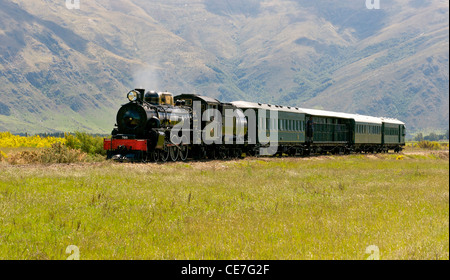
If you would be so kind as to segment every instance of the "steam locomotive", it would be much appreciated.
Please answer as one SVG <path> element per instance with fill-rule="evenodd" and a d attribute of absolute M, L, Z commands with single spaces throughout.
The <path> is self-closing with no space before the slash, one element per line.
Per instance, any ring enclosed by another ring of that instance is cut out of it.
<path fill-rule="evenodd" d="M 405 124 L 397 119 L 381 118 L 354 114 L 340 113 L 321 110 L 305 109 L 298 107 L 240 101 L 224 103 L 212 98 L 195 94 L 182 94 L 174 97 L 170 92 L 145 91 L 144 89 L 133 89 L 127 95 L 129 102 L 121 107 L 117 114 L 116 125 L 111 134 L 111 139 L 104 139 L 104 148 L 107 152 L 107 158 L 119 161 L 172 161 L 192 159 L 221 159 L 242 157 L 242 154 L 256 156 L 268 154 L 279 156 L 285 154 L 292 156 L 329 153 L 336 154 L 348 154 L 352 152 L 380 153 L 391 151 L 400 152 L 405 144 Z"/>

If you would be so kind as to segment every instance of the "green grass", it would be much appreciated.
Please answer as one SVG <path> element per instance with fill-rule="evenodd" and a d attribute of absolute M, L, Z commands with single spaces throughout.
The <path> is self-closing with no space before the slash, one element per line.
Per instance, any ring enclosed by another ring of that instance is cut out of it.
<path fill-rule="evenodd" d="M 378 245 L 381 259 L 449 259 L 449 163 L 447 158 L 431 155 L 391 155 L 374 155 L 328 156 L 306 158 L 248 159 L 233 161 L 194 162 L 163 164 L 117 164 L 109 162 L 69 165 L 40 165 L 18 166 L 0 164 L 0 259 L 65 259 L 70 255 L 65 252 L 66 246 L 75 245 L 80 249 L 80 259 L 364 259 L 368 257 L 364 250 L 370 245 Z"/>

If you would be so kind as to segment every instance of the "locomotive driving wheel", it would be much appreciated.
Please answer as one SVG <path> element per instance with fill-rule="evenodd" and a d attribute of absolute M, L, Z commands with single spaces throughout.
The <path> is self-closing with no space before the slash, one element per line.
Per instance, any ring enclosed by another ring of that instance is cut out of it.
<path fill-rule="evenodd" d="M 153 150 L 155 151 L 152 151 L 150 155 L 150 159 L 154 162 L 158 162 L 160 158 L 160 154 L 158 150 Z"/>
<path fill-rule="evenodd" d="M 161 161 L 166 162 L 168 159 L 170 155 L 170 150 L 168 146 L 166 145 L 165 144 L 163 148 L 160 152 L 160 157 Z"/>
<path fill-rule="evenodd" d="M 177 146 L 171 146 L 170 148 L 169 146 L 169 151 L 171 160 L 175 162 L 176 161 L 178 160 L 179 154 L 179 150 Z"/>
<path fill-rule="evenodd" d="M 187 161 L 186 160 L 188 156 L 188 153 L 189 149 L 187 145 L 180 145 L 179 148 L 180 159 L 183 161 Z"/>

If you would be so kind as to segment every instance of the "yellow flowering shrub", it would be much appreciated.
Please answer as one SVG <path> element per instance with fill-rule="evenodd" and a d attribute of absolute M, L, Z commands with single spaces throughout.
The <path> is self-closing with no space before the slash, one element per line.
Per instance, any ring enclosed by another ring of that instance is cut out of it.
<path fill-rule="evenodd" d="M 32 136 L 22 136 L 14 135 L 9 132 L 0 132 L 0 147 L 7 148 L 29 147 L 44 148 L 50 148 L 53 144 L 58 143 L 65 144 L 66 140 L 65 138 L 49 137 L 42 137 L 38 135 Z"/>

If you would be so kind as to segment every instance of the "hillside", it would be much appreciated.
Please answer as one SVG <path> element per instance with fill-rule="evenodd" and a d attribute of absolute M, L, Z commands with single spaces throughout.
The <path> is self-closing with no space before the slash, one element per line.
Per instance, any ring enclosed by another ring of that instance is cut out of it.
<path fill-rule="evenodd" d="M 273 0 L 257 1 L 217 0 L 171 1 L 153 0 L 81 1 L 80 9 L 67 10 L 64 1 L 48 0 L 27 1 L 23 0 L 0 0 L 0 129 L 21 132 L 83 131 L 109 133 L 115 121 L 115 114 L 128 89 L 136 87 L 170 91 L 176 94 L 195 92 L 228 101 L 241 99 L 399 118 L 407 123 L 409 131 L 448 129 L 449 119 L 449 5 L 447 1 L 425 1 L 411 0 L 381 1 L 381 10 L 367 10 L 364 0 L 341 1 Z"/>

